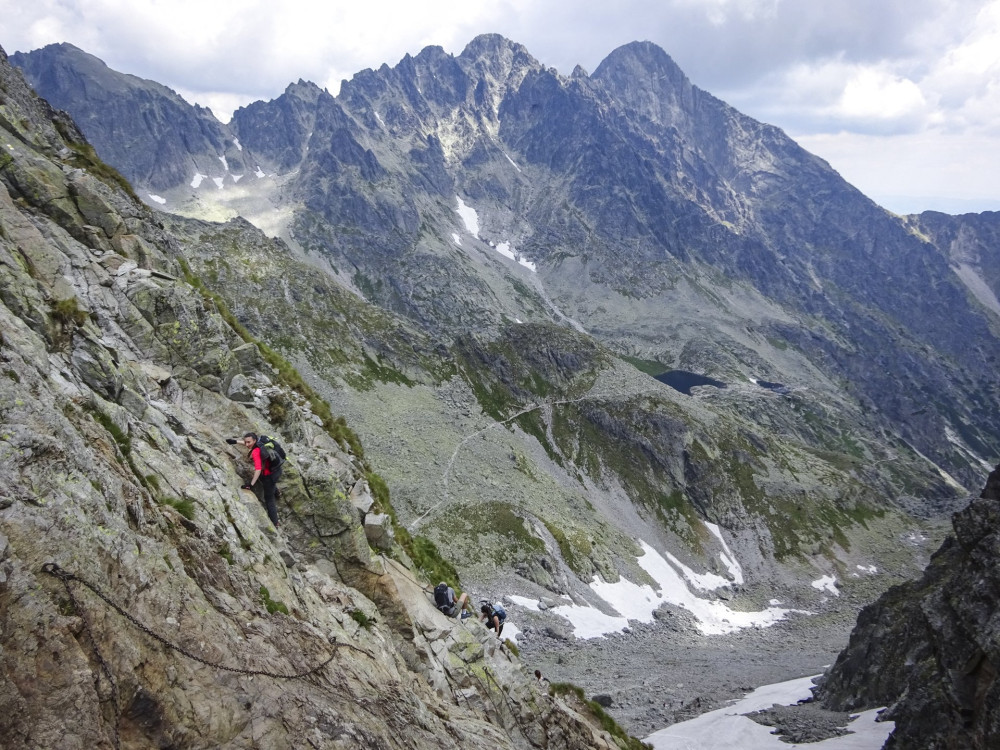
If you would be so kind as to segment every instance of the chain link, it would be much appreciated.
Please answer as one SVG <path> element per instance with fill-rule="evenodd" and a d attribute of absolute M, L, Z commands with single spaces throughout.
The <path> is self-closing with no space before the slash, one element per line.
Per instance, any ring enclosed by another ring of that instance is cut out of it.
<path fill-rule="evenodd" d="M 95 655 L 100 665 L 102 671 L 106 676 L 111 686 L 111 699 L 115 720 L 113 728 L 114 732 L 114 750 L 120 750 L 120 737 L 119 730 L 121 710 L 120 709 L 118 687 L 109 665 L 103 656 L 91 629 L 89 621 L 83 609 L 68 584 L 68 580 L 57 572 L 58 566 L 52 563 L 53 569 L 48 571 L 43 565 L 43 571 L 61 578 L 73 609 L 81 618 L 85 632 L 91 643 Z M 100 702 L 99 678 L 95 676 L 95 691 Z"/>
<path fill-rule="evenodd" d="M 69 585 L 72 580 L 86 587 L 136 627 L 165 646 L 193 660 L 212 668 L 250 676 L 264 676 L 279 679 L 300 679 L 319 672 L 333 660 L 335 653 L 321 663 L 305 671 L 292 674 L 284 674 L 263 670 L 237 668 L 210 661 L 168 640 L 145 625 L 102 592 L 97 586 L 82 578 L 61 568 L 55 563 L 48 563 L 42 566 L 42 571 L 61 580 L 76 609 L 80 609 Z M 335 648 L 349 648 L 376 659 L 370 652 L 347 643 L 339 643 L 334 640 L 328 644 Z M 106 662 L 98 654 L 103 670 L 108 675 L 117 695 L 117 688 Z M 96 644 L 84 617 L 84 622 L 92 641 Z"/>

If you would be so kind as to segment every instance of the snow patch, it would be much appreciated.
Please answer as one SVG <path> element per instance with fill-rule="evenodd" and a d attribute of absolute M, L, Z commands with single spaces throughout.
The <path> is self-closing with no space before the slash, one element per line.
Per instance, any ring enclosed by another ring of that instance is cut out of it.
<path fill-rule="evenodd" d="M 516 595 L 509 595 L 507 598 L 516 605 L 523 607 L 532 611 L 541 611 L 538 601 L 533 599 Z"/>
<path fill-rule="evenodd" d="M 222 155 L 217 158 L 221 161 L 225 171 L 229 171 L 229 166 L 226 158 L 225 155 Z"/>
<path fill-rule="evenodd" d="M 206 180 L 208 175 L 204 175 L 196 172 L 190 184 L 191 188 L 197 189 L 205 178 Z"/>
<path fill-rule="evenodd" d="M 574 605 L 561 605 L 550 610 L 552 612 L 568 620 L 573 628 L 575 637 L 585 639 L 600 637 L 613 632 L 622 632 L 628 625 L 628 620 L 623 617 L 615 617 L 605 614 L 594 607 Z"/>
<path fill-rule="evenodd" d="M 737 585 L 742 585 L 744 581 L 742 568 L 729 548 L 721 533 L 719 526 L 705 521 L 705 525 L 708 529 L 720 542 L 724 551 L 719 553 L 720 559 L 729 572 L 733 579 L 733 583 Z"/>
<path fill-rule="evenodd" d="M 521 265 L 527 268 L 533 272 L 537 272 L 535 264 L 525 259 L 518 253 L 512 249 L 509 242 L 502 242 L 494 246 L 500 254 L 509 259 L 517 262 Z"/>
<path fill-rule="evenodd" d="M 231 174 L 234 183 L 238 183 L 239 181 L 244 175 L 237 175 L 233 174 L 232 176 Z"/>
<path fill-rule="evenodd" d="M 377 111 L 374 111 L 374 115 L 377 120 L 383 128 L 387 128 L 384 122 Z"/>
<path fill-rule="evenodd" d="M 750 713 L 769 708 L 774 704 L 789 705 L 810 697 L 813 677 L 806 677 L 772 685 L 762 686 L 732 705 L 703 714 L 691 720 L 677 723 L 649 735 L 645 740 L 656 750 L 689 750 L 694 747 L 703 750 L 786 750 L 791 746 L 781 741 L 778 735 L 771 734 L 773 728 L 760 725 L 745 716 Z M 894 730 L 894 721 L 875 722 L 881 708 L 859 713 L 848 726 L 852 733 L 809 744 L 812 750 L 879 750 Z"/>
<path fill-rule="evenodd" d="M 514 167 L 517 171 L 517 172 L 521 173 L 522 171 L 521 169 L 512 159 L 506 152 L 502 152 L 507 159 Z"/>
<path fill-rule="evenodd" d="M 967 458 L 973 463 L 977 463 L 985 469 L 988 473 L 992 471 L 993 465 L 988 462 L 968 448 L 959 435 L 950 427 L 946 426 L 945 431 L 946 439 L 962 453 Z"/>
<path fill-rule="evenodd" d="M 509 243 L 505 242 L 501 242 L 495 246 L 496 251 L 505 257 L 511 260 L 516 260 L 515 254 L 510 248 Z"/>
<path fill-rule="evenodd" d="M 242 152 L 243 148 L 238 139 L 234 138 L 233 143 L 237 149 L 238 150 Z"/>
<path fill-rule="evenodd" d="M 673 556 L 668 553 L 663 556 L 645 542 L 639 540 L 643 555 L 637 559 L 638 564 L 657 582 L 658 590 L 646 584 L 638 585 L 623 577 L 616 583 L 604 582 L 596 575 L 590 584 L 591 589 L 621 616 L 606 615 L 595 607 L 575 605 L 562 605 L 549 610 L 569 620 L 577 638 L 601 637 L 612 632 L 620 632 L 627 627 L 630 619 L 645 623 L 653 623 L 653 612 L 665 603 L 685 609 L 696 618 L 698 629 L 705 635 L 725 634 L 747 627 L 766 627 L 784 619 L 789 613 L 802 611 L 773 607 L 760 611 L 739 611 L 731 609 L 723 602 L 703 599 L 694 594 L 685 579 L 696 587 L 729 585 L 728 581 L 713 574 L 697 574 L 684 566 Z"/>
<path fill-rule="evenodd" d="M 461 240 L 460 236 L 456 233 L 452 233 L 452 238 L 456 245 L 457 245 L 461 246 Z"/>
<path fill-rule="evenodd" d="M 637 562 L 659 584 L 664 601 L 686 609 L 696 617 L 698 629 L 704 634 L 709 635 L 730 633 L 746 627 L 766 627 L 782 620 L 790 613 L 795 612 L 806 613 L 801 611 L 774 607 L 760 611 L 737 611 L 731 609 L 721 601 L 712 601 L 697 597 L 687 586 L 676 570 L 650 546 L 644 542 L 639 542 L 645 553 Z"/>
<path fill-rule="evenodd" d="M 826 591 L 836 596 L 840 593 L 835 584 L 837 579 L 831 575 L 824 576 L 817 580 L 811 582 L 812 587 L 820 591 Z"/>
<path fill-rule="evenodd" d="M 781 600 L 776 599 L 773 599 L 769 600 L 769 605 L 774 606 L 778 606 L 782 604 Z"/>
<path fill-rule="evenodd" d="M 856 568 L 861 571 L 872 575 L 877 573 L 877 567 L 873 565 L 866 566 L 858 565 L 857 564 Z"/>
<path fill-rule="evenodd" d="M 256 165 L 256 170 L 254 173 L 257 178 L 264 178 L 266 175 L 261 169 L 259 165 Z"/>
<path fill-rule="evenodd" d="M 458 204 L 457 211 L 462 219 L 468 232 L 479 240 L 479 226 L 478 215 L 475 209 L 465 204 L 461 197 L 456 196 Z"/>
<path fill-rule="evenodd" d="M 166 203 L 166 199 L 158 195 L 152 194 L 148 194 L 149 198 L 155 202 L 162 205 Z"/>
<path fill-rule="evenodd" d="M 710 591 L 730 585 L 730 581 L 714 573 L 696 573 L 685 565 L 678 559 L 670 553 L 666 552 L 664 554 L 669 561 L 677 568 L 688 582 L 693 586 L 704 591 Z"/>
<path fill-rule="evenodd" d="M 220 177 L 216 177 L 212 178 L 212 180 L 217 186 L 219 190 L 223 189 L 224 178 Z"/>
<path fill-rule="evenodd" d="M 503 640 L 509 640 L 516 645 L 517 643 L 517 636 L 521 633 L 517 626 L 510 622 L 505 622 L 500 639 Z"/>

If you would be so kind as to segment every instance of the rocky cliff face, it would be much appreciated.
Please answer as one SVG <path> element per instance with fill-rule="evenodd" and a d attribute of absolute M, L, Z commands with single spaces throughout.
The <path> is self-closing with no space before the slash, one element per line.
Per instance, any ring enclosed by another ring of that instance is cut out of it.
<path fill-rule="evenodd" d="M 157 83 L 113 72 L 100 60 L 69 44 L 49 45 L 31 56 L 18 53 L 12 56 L 13 65 L 23 67 L 28 78 L 44 81 L 52 105 L 73 114 L 88 139 L 107 162 L 127 176 L 134 184 L 154 193 L 179 185 L 203 180 L 218 187 L 225 183 L 234 184 L 245 176 L 252 179 L 259 167 L 250 153 L 245 152 L 228 128 L 217 120 L 209 109 L 189 105 L 173 91 Z M 151 200 L 144 191 L 144 200 Z"/>
<path fill-rule="evenodd" d="M 850 642 L 818 690 L 818 695 L 829 708 L 852 711 L 888 705 L 885 717 L 896 722 L 896 728 L 885 748 L 994 748 L 1000 743 L 1000 698 L 998 629 L 1000 625 L 1000 467 L 991 474 L 981 496 L 953 518 L 954 533 L 934 556 L 921 579 L 891 589 L 879 601 L 862 611 Z"/>
<path fill-rule="evenodd" d="M 283 362 L 229 323 L 208 292 L 185 282 L 184 239 L 166 230 L 112 170 L 99 161 L 74 127 L 31 93 L 0 50 L 0 628 L 0 736 L 5 747 L 370 747 L 403 748 L 482 747 L 619 748 L 576 697 L 550 697 L 529 680 L 516 658 L 483 628 L 441 617 L 388 529 L 386 497 L 373 498 L 368 481 L 375 481 L 355 439 Z M 278 435 L 290 455 L 281 484 L 281 529 L 271 527 L 257 498 L 237 489 L 247 474 L 246 457 L 222 439 L 251 429 Z"/>

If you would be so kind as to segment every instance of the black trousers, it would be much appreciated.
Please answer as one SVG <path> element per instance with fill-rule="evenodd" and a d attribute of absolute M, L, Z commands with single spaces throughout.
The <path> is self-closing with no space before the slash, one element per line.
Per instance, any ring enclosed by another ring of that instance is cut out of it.
<path fill-rule="evenodd" d="M 273 525 L 278 526 L 278 518 L 276 506 L 276 484 L 281 475 L 281 468 L 270 474 L 260 476 L 264 497 L 264 504 L 269 518 Z"/>

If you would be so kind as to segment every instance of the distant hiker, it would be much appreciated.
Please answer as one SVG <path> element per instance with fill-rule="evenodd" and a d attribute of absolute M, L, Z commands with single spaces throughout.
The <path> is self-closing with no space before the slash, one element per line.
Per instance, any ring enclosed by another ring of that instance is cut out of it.
<path fill-rule="evenodd" d="M 551 683 L 548 678 L 544 677 L 540 671 L 537 668 L 534 672 L 537 682 L 542 685 L 547 686 Z"/>
<path fill-rule="evenodd" d="M 454 589 L 448 586 L 446 582 L 441 582 L 434 588 L 434 596 L 435 604 L 440 611 L 450 617 L 457 617 L 461 613 L 461 619 L 465 619 L 472 614 L 471 606 L 466 612 L 468 593 L 462 593 L 460 597 L 456 598 Z"/>
<path fill-rule="evenodd" d="M 276 482 L 280 479 L 285 455 L 284 451 L 277 441 L 266 436 L 259 436 L 253 432 L 247 432 L 240 441 L 234 438 L 229 438 L 225 441 L 230 444 L 241 442 L 249 451 L 248 458 L 254 463 L 254 474 L 249 483 L 242 485 L 241 489 L 255 491 L 258 481 L 263 490 L 264 503 L 269 519 L 276 529 L 279 525 L 276 505 L 276 497 L 278 493 Z"/>
<path fill-rule="evenodd" d="M 480 621 L 485 621 L 486 625 L 494 629 L 498 638 L 501 635 L 506 617 L 506 612 L 503 606 L 499 602 L 492 604 L 484 600 L 481 603 L 481 610 Z"/>

